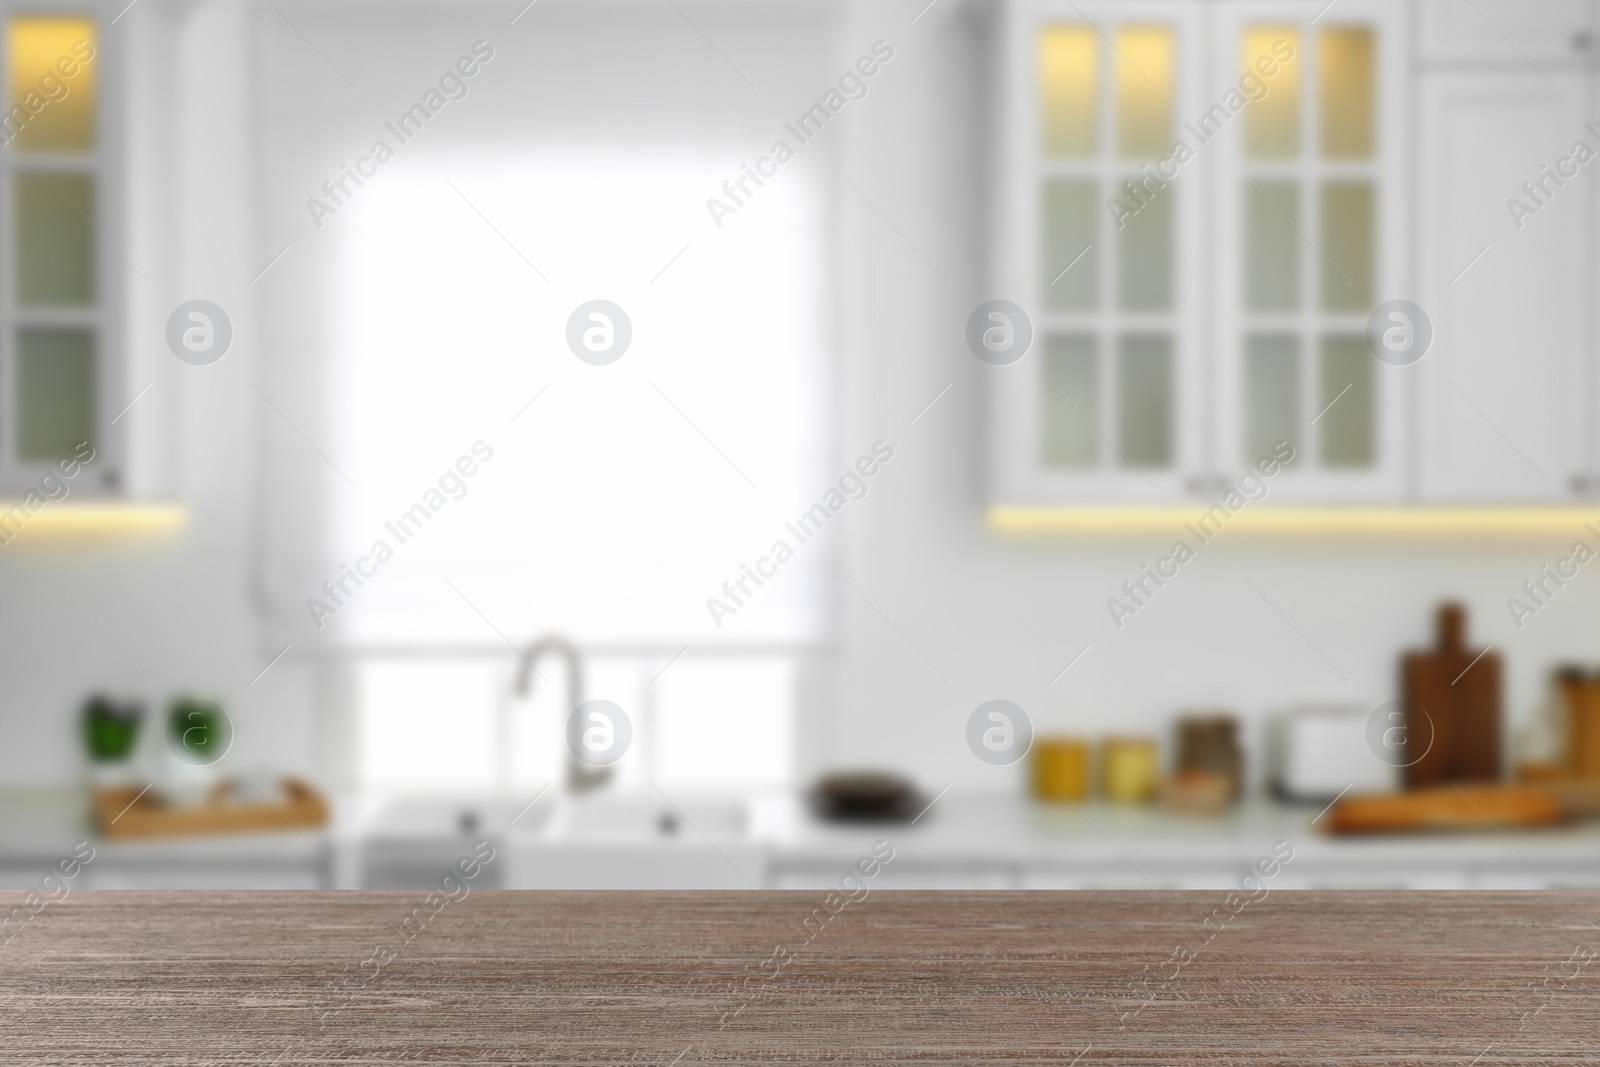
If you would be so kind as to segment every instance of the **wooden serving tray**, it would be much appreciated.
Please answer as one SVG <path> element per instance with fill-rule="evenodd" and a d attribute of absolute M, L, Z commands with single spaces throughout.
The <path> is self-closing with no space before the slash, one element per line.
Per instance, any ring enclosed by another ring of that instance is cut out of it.
<path fill-rule="evenodd" d="M 118 840 L 320 828 L 329 822 L 330 808 L 326 797 L 300 778 L 287 777 L 281 780 L 282 797 L 242 803 L 230 800 L 234 789 L 233 782 L 224 782 L 215 787 L 205 803 L 192 805 L 172 805 L 132 787 L 98 788 L 92 791 L 92 809 L 98 830 L 108 840 Z"/>

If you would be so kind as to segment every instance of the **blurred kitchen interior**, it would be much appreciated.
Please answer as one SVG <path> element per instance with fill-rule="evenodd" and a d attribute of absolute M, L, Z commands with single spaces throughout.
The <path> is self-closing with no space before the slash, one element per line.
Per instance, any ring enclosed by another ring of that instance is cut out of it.
<path fill-rule="evenodd" d="M 95 846 L 77 887 L 426 887 L 480 838 L 495 844 L 485 883 L 505 887 L 827 887 L 877 839 L 895 847 L 879 887 L 1227 887 L 1280 840 L 1293 846 L 1274 887 L 1600 886 L 1592 780 L 1600 777 L 1600 581 L 1586 564 L 1600 546 L 1600 325 L 1595 316 L 1595 3 L 1590 0 L 893 0 L 115 1 L 4 5 L 10 112 L 0 153 L 0 464 L 10 511 L 0 511 L 0 886 L 27 889 L 80 839 Z M 612 363 L 581 356 L 574 309 L 601 298 L 624 310 L 632 334 Z M 1419 307 L 1432 338 L 1403 359 L 1368 344 L 1369 321 L 1395 299 Z M 1032 343 L 1009 362 L 974 346 L 994 299 L 1028 315 Z M 627 750 L 603 766 L 573 756 L 596 722 Z M 623 719 L 568 721 L 586 700 L 608 700 Z"/>

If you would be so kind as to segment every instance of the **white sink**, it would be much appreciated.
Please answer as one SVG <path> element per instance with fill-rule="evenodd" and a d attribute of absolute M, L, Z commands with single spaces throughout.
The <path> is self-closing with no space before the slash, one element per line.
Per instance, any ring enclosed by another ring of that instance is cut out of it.
<path fill-rule="evenodd" d="M 491 794 L 438 794 L 395 798 L 379 806 L 366 826 L 366 836 L 371 839 L 392 840 L 425 840 L 446 838 L 498 839 L 512 832 L 522 833 L 537 832 L 547 823 L 558 806 L 548 794 L 529 806 L 531 796 L 522 798 Z"/>
<path fill-rule="evenodd" d="M 557 826 L 566 836 L 579 841 L 655 840 L 660 841 L 680 839 L 688 841 L 742 839 L 750 833 L 751 821 L 748 803 L 744 799 L 721 797 L 671 796 L 669 800 L 653 790 L 643 793 L 605 794 L 572 798 L 562 804 Z"/>

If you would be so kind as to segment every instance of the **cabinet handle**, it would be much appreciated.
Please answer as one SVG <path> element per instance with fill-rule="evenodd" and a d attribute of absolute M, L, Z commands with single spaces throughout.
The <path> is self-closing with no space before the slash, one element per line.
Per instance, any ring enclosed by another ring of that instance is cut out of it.
<path fill-rule="evenodd" d="M 1592 37 L 1588 32 L 1584 31 L 1573 32 L 1571 39 L 1571 46 L 1574 51 L 1585 52 L 1590 49 L 1592 42 Z"/>
<path fill-rule="evenodd" d="M 1587 475 L 1578 474 L 1571 476 L 1569 483 L 1571 491 L 1575 494 L 1582 495 L 1589 493 L 1590 481 Z"/>

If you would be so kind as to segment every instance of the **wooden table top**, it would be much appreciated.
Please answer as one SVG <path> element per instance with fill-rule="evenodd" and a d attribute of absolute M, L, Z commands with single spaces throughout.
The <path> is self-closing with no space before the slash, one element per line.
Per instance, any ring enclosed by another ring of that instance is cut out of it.
<path fill-rule="evenodd" d="M 1455 1064 L 1595 1064 L 1600 1051 L 1600 893 L 1273 892 L 1233 914 L 1219 892 L 875 892 L 832 913 L 823 893 L 547 893 L 474 891 L 454 901 L 403 892 L 78 892 L 17 922 L 22 893 L 0 893 L 0 983 L 0 1063 L 217 1065 L 423 1062 L 453 1064 L 647 1064 L 868 1062 L 888 1064 Z"/>

